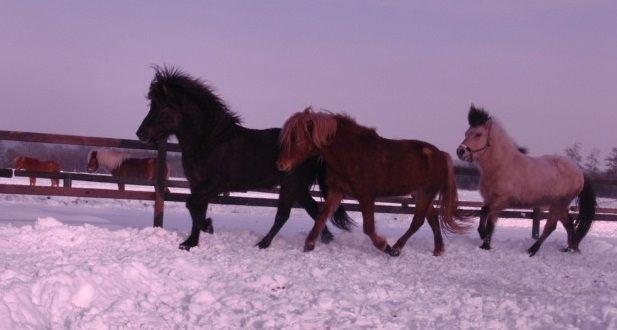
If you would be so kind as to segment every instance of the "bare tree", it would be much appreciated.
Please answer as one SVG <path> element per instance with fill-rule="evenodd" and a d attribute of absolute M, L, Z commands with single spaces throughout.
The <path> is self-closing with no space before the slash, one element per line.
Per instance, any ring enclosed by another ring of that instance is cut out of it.
<path fill-rule="evenodd" d="M 580 143 L 576 142 L 571 146 L 566 148 L 565 151 L 566 156 L 580 166 L 582 165 L 582 162 L 581 147 Z"/>
<path fill-rule="evenodd" d="M 613 147 L 611 151 L 607 157 L 605 159 L 605 164 L 607 168 L 607 174 L 611 176 L 617 176 L 617 147 Z"/>
<path fill-rule="evenodd" d="M 600 150 L 597 148 L 593 148 L 589 154 L 587 156 L 585 160 L 584 168 L 588 173 L 597 175 L 600 171 L 599 167 L 600 163 L 599 158 Z"/>

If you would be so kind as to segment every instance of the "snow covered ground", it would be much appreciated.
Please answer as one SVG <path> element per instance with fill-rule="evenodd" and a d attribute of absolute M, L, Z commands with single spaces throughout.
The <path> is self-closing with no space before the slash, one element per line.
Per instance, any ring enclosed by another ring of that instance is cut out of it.
<path fill-rule="evenodd" d="M 319 244 L 311 254 L 302 252 L 303 240 L 312 223 L 303 210 L 294 210 L 288 223 L 267 251 L 252 247 L 270 227 L 275 209 L 212 205 L 208 214 L 214 218 L 215 235 L 203 235 L 200 246 L 188 252 L 177 249 L 190 227 L 189 216 L 181 203 L 169 203 L 165 210 L 165 229 L 152 229 L 152 207 L 148 202 L 0 195 L 0 329 L 45 328 L 316 328 L 423 328 L 549 328 L 617 329 L 617 223 L 597 222 L 581 245 L 582 254 L 559 253 L 565 242 L 565 232 L 561 227 L 549 238 L 535 258 L 528 258 L 525 251 L 532 243 L 529 220 L 499 220 L 492 251 L 478 250 L 479 240 L 474 232 L 446 240 L 446 253 L 441 257 L 432 257 L 432 236 L 427 224 L 411 239 L 400 257 L 392 258 L 374 249 L 359 227 L 351 233 L 335 232 L 336 239 L 329 245 Z M 409 226 L 409 216 L 377 214 L 378 230 L 392 242 Z M 478 198 L 474 192 L 463 192 L 463 200 Z M 361 221 L 359 214 L 351 213 L 355 220 Z M 614 203 L 606 199 L 602 204 L 608 206 Z"/>

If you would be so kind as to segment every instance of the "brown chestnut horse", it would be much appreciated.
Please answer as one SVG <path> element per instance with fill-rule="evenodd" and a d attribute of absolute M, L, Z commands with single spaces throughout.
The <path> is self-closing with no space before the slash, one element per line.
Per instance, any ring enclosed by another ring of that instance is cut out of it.
<path fill-rule="evenodd" d="M 375 247 L 393 256 L 398 256 L 409 238 L 416 232 L 423 223 L 426 215 L 434 235 L 434 255 L 442 255 L 444 248 L 440 225 L 448 232 L 463 233 L 467 228 L 463 220 L 457 216 L 457 189 L 455 181 L 452 160 L 448 154 L 425 142 L 414 140 L 393 140 L 380 137 L 374 130 L 359 125 L 349 116 L 324 112 L 314 112 L 310 107 L 303 112 L 296 113 L 286 121 L 281 137 L 282 150 L 277 163 L 280 170 L 290 171 L 309 157 L 320 155 L 327 168 L 326 174 L 327 184 L 330 188 L 324 207 L 312 230 L 306 239 L 305 252 L 314 249 L 316 239 L 324 226 L 325 222 L 346 195 L 356 198 L 359 202 L 363 218 L 363 230 L 371 239 Z M 417 202 L 416 211 L 409 229 L 392 248 L 375 230 L 374 219 L 375 201 L 376 197 L 405 195 L 415 193 Z M 441 197 L 441 217 L 433 206 L 433 202 L 439 193 Z"/>
<path fill-rule="evenodd" d="M 87 172 L 92 173 L 98 171 L 99 167 L 103 167 L 110 172 L 113 177 L 124 177 L 139 178 L 151 180 L 156 180 L 156 158 L 131 158 L 130 154 L 107 150 L 91 150 L 88 156 Z M 170 174 L 169 166 L 166 166 L 165 178 L 168 179 Z M 118 183 L 119 190 L 125 191 L 125 183 Z"/>
<path fill-rule="evenodd" d="M 15 170 L 23 170 L 41 172 L 56 173 L 60 173 L 60 166 L 58 162 L 54 161 L 41 161 L 35 158 L 28 157 L 24 156 L 19 157 L 15 158 Z M 51 187 L 59 187 L 59 178 L 51 178 Z M 36 177 L 30 176 L 30 186 L 36 186 Z"/>

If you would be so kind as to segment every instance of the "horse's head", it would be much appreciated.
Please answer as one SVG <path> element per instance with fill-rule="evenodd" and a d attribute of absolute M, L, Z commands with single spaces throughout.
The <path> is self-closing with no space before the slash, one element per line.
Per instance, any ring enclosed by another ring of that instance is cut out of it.
<path fill-rule="evenodd" d="M 26 163 L 26 157 L 22 156 L 17 156 L 14 161 L 15 165 L 15 169 L 20 170 L 25 170 L 26 168 L 25 161 Z"/>
<path fill-rule="evenodd" d="M 179 138 L 184 137 L 193 137 L 216 136 L 228 130 L 232 126 L 240 123 L 238 116 L 228 109 L 224 102 L 213 92 L 211 88 L 200 80 L 192 77 L 172 67 L 155 68 L 155 75 L 150 85 L 148 96 L 150 103 L 150 110 L 136 133 L 140 140 L 150 143 L 166 138 L 170 135 L 175 135 Z"/>
<path fill-rule="evenodd" d="M 465 138 L 457 149 L 457 155 L 461 160 L 470 162 L 477 161 L 480 156 L 490 147 L 490 135 L 492 123 L 491 118 L 487 112 L 481 108 L 477 108 L 472 104 L 469 111 L 468 116 L 469 127 L 465 133 Z"/>
<path fill-rule="evenodd" d="M 177 86 L 174 83 L 174 78 L 180 77 L 182 73 L 172 68 L 161 68 L 155 67 L 155 76 L 150 85 L 147 98 L 150 102 L 150 109 L 137 131 L 136 134 L 141 141 L 151 144 L 159 140 L 164 139 L 171 135 L 176 133 L 183 121 L 184 113 L 183 99 L 175 90 Z"/>
<path fill-rule="evenodd" d="M 299 112 L 291 116 L 284 124 L 280 138 L 282 149 L 277 161 L 277 166 L 280 171 L 290 171 L 309 158 L 318 154 L 320 148 L 329 144 L 336 133 L 337 121 L 333 114 L 323 112 L 315 113 L 310 107 L 301 112 Z"/>
<path fill-rule="evenodd" d="M 88 156 L 87 171 L 88 173 L 92 173 L 97 171 L 99 167 L 98 156 L 98 152 L 95 150 L 93 150 L 89 152 Z"/>

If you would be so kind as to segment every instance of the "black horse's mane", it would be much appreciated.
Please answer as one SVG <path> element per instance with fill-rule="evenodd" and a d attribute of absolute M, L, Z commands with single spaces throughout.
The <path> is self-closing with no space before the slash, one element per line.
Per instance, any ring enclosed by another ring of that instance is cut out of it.
<path fill-rule="evenodd" d="M 194 78 L 180 70 L 172 66 L 154 66 L 155 75 L 151 83 L 148 95 L 148 100 L 164 100 L 169 103 L 172 103 L 180 101 L 178 96 L 182 95 L 188 98 L 197 105 L 200 110 L 208 112 L 218 117 L 225 117 L 226 121 L 235 124 L 240 124 L 241 120 L 239 116 L 229 108 L 221 98 L 215 94 L 214 89 L 198 78 Z"/>

